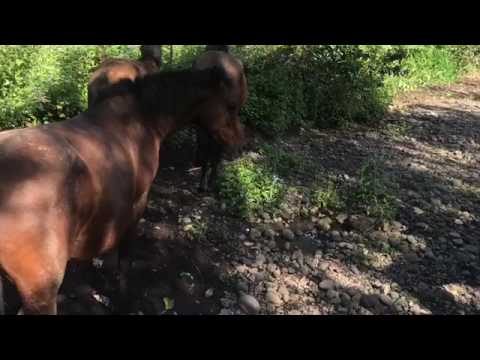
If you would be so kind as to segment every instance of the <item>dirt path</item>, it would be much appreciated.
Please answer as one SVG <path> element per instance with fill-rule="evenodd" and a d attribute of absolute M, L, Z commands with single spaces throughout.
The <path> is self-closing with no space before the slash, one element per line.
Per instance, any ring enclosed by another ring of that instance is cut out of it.
<path fill-rule="evenodd" d="M 266 314 L 480 314 L 480 182 L 478 169 L 480 158 L 480 76 L 471 76 L 455 84 L 412 93 L 397 101 L 384 125 L 377 129 L 313 132 L 285 142 L 283 146 L 293 149 L 313 164 L 320 173 L 355 178 L 365 159 L 384 158 L 386 169 L 400 187 L 397 201 L 399 208 L 398 221 L 382 229 L 371 229 L 368 218 L 352 213 L 319 213 L 315 216 L 296 220 L 264 219 L 250 225 L 223 214 L 221 200 L 195 194 L 198 173 L 187 173 L 188 166 L 168 168 L 171 164 L 164 164 L 153 191 L 129 279 L 131 314 L 243 314 L 247 312 Z M 59 310 L 67 314 L 109 314 L 116 297 L 115 286 L 106 264 L 96 263 L 98 269 L 88 266 L 80 271 L 69 270 Z"/>

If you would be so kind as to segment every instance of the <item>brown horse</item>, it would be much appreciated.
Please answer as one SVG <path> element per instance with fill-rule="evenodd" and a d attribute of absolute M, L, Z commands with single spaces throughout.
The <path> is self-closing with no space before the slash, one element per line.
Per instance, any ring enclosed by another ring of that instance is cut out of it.
<path fill-rule="evenodd" d="M 188 70 L 147 75 L 134 81 L 126 80 L 110 88 L 101 101 L 86 112 L 66 121 L 32 128 L 0 132 L 0 269 L 15 285 L 21 297 L 24 314 L 56 314 L 58 289 L 62 283 L 67 262 L 71 259 L 87 259 L 104 254 L 119 246 L 123 254 L 133 239 L 137 224 L 145 208 L 151 185 L 159 167 L 159 150 L 165 138 L 178 129 L 191 125 L 199 126 L 211 134 L 214 140 L 226 146 L 235 146 L 243 142 L 243 131 L 236 112 L 237 99 L 231 95 L 236 80 L 221 68 L 217 67 L 201 71 Z"/>
<path fill-rule="evenodd" d="M 229 54 L 227 45 L 209 45 L 206 49 L 216 49 L 221 51 L 207 51 L 194 61 L 193 69 L 206 69 L 214 67 L 221 67 L 230 75 L 233 80 L 232 98 L 235 100 L 231 105 L 231 111 L 237 114 L 242 106 L 246 103 L 248 95 L 247 81 L 242 62 Z M 197 129 L 196 135 L 197 143 L 197 150 L 194 165 L 201 167 L 201 176 L 199 188 L 199 192 L 204 192 L 215 189 L 218 173 L 218 169 L 225 151 L 223 145 L 217 142 L 211 137 L 209 133 L 202 129 Z"/>
<path fill-rule="evenodd" d="M 159 70 L 161 65 L 161 58 L 160 47 L 157 45 L 142 45 L 140 48 L 141 56 L 138 61 L 123 59 L 108 59 L 103 61 L 91 76 L 88 85 L 88 106 L 91 107 L 96 103 L 102 92 L 110 86 L 116 84 L 122 80 L 128 79 L 132 81 L 139 77 L 142 77 L 148 74 L 153 73 Z"/>

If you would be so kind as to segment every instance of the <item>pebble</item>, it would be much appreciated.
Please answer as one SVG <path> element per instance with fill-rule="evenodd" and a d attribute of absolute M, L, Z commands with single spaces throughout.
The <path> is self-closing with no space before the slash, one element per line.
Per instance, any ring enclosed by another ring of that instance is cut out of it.
<path fill-rule="evenodd" d="M 341 213 L 343 214 L 339 214 L 336 218 L 337 222 L 340 224 L 344 224 L 347 219 L 348 219 L 348 215 Z"/>
<path fill-rule="evenodd" d="M 328 290 L 326 295 L 328 299 L 332 299 L 340 297 L 339 296 L 338 292 L 332 289 L 330 289 Z"/>
<path fill-rule="evenodd" d="M 239 281 L 237 284 L 237 291 L 240 292 L 247 293 L 249 289 L 247 283 L 243 281 Z"/>
<path fill-rule="evenodd" d="M 434 253 L 433 252 L 430 248 L 427 248 L 425 251 L 425 255 L 427 258 L 434 259 L 435 257 Z"/>
<path fill-rule="evenodd" d="M 391 306 L 393 302 L 392 301 L 389 297 L 383 294 L 379 295 L 379 300 L 384 304 L 388 306 Z"/>
<path fill-rule="evenodd" d="M 268 303 L 275 305 L 281 305 L 282 303 L 282 301 L 280 297 L 276 292 L 272 291 L 267 291 L 265 298 Z"/>
<path fill-rule="evenodd" d="M 332 220 L 328 217 L 324 217 L 318 221 L 318 224 L 321 229 L 325 231 L 329 231 L 331 227 Z"/>
<path fill-rule="evenodd" d="M 274 230 L 270 228 L 267 228 L 264 233 L 267 238 L 272 239 L 276 236 L 276 234 Z"/>
<path fill-rule="evenodd" d="M 255 261 L 255 265 L 258 266 L 262 266 L 266 261 L 266 257 L 262 254 L 258 254 L 256 257 Z"/>
<path fill-rule="evenodd" d="M 319 288 L 325 290 L 329 290 L 334 288 L 335 287 L 335 283 L 331 280 L 326 279 L 326 280 L 321 281 L 319 285 Z"/>
<path fill-rule="evenodd" d="M 290 294 L 288 288 L 284 286 L 280 286 L 280 289 L 279 287 L 278 292 L 285 302 L 288 302 L 290 297 Z"/>
<path fill-rule="evenodd" d="M 295 237 L 294 233 L 289 229 L 283 229 L 282 232 L 282 236 L 289 241 L 293 241 Z"/>
<path fill-rule="evenodd" d="M 257 299 L 254 297 L 250 295 L 246 294 L 242 294 L 239 298 L 239 305 L 242 310 L 243 311 L 248 314 L 258 314 L 261 308 L 259 303 Z"/>
<path fill-rule="evenodd" d="M 208 288 L 210 289 L 207 289 L 204 296 L 206 297 L 204 298 L 209 298 L 213 296 L 214 292 L 214 289 L 212 288 Z"/>
<path fill-rule="evenodd" d="M 339 231 L 332 231 L 331 234 L 330 234 L 333 240 L 338 242 L 342 240 L 342 239 L 341 235 Z"/>
<path fill-rule="evenodd" d="M 419 216 L 424 214 L 426 212 L 421 209 L 417 207 L 414 207 L 413 209 L 415 214 Z"/>
<path fill-rule="evenodd" d="M 254 241 L 258 240 L 261 236 L 261 232 L 259 230 L 255 229 L 251 229 L 249 236 L 252 241 Z"/>
<path fill-rule="evenodd" d="M 360 299 L 360 305 L 366 308 L 373 308 L 378 306 L 379 304 L 379 297 L 375 295 L 362 295 Z"/>
<path fill-rule="evenodd" d="M 460 238 L 455 238 L 451 241 L 455 244 L 459 246 L 463 244 L 463 240 Z"/>

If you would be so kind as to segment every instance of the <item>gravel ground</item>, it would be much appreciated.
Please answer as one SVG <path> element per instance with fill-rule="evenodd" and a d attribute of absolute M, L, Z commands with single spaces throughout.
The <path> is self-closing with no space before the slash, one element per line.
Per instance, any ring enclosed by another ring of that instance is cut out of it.
<path fill-rule="evenodd" d="M 396 221 L 382 224 L 360 213 L 310 210 L 308 216 L 296 217 L 288 215 L 272 218 L 267 215 L 247 222 L 225 215 L 221 200 L 195 193 L 199 173 L 187 171 L 179 159 L 176 164 L 166 160 L 153 189 L 149 206 L 139 230 L 139 240 L 128 277 L 130 314 L 276 314 L 303 315 L 338 314 L 480 314 L 480 182 L 478 169 L 480 153 L 480 76 L 470 76 L 450 86 L 433 88 L 411 93 L 396 101 L 383 125 L 377 128 L 312 132 L 283 142 L 283 146 L 310 160 L 318 171 L 354 179 L 363 160 L 381 156 L 385 161 L 386 170 L 399 186 L 397 202 L 399 213 Z M 60 314 L 114 314 L 117 296 L 110 258 L 101 258 L 90 264 L 71 264 L 59 301 Z M 296 185 L 309 186 L 308 179 L 295 178 Z"/>

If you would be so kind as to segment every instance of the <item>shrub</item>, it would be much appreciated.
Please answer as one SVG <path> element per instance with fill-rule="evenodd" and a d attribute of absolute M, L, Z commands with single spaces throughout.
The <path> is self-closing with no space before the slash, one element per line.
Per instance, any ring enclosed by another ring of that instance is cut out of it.
<path fill-rule="evenodd" d="M 397 184 L 385 173 L 382 161 L 378 159 L 371 159 L 364 163 L 360 171 L 359 181 L 357 189 L 353 193 L 351 200 L 355 202 L 357 206 L 364 210 L 367 215 L 383 220 L 393 220 L 397 214 L 396 192 Z"/>
<path fill-rule="evenodd" d="M 224 170 L 219 182 L 219 187 L 220 193 L 231 213 L 244 217 L 250 217 L 263 212 L 270 212 L 275 211 L 282 198 L 284 187 L 279 178 L 273 174 L 267 169 L 248 157 L 245 157 L 227 165 Z"/>
<path fill-rule="evenodd" d="M 87 86 L 88 78 L 101 59 L 101 46 L 55 46 L 23 45 L 21 46 L 0 46 L 0 128 L 10 128 L 61 120 L 71 117 L 84 110 L 86 106 Z M 122 45 L 106 47 L 106 55 L 113 57 L 138 57 L 138 50 Z"/>

